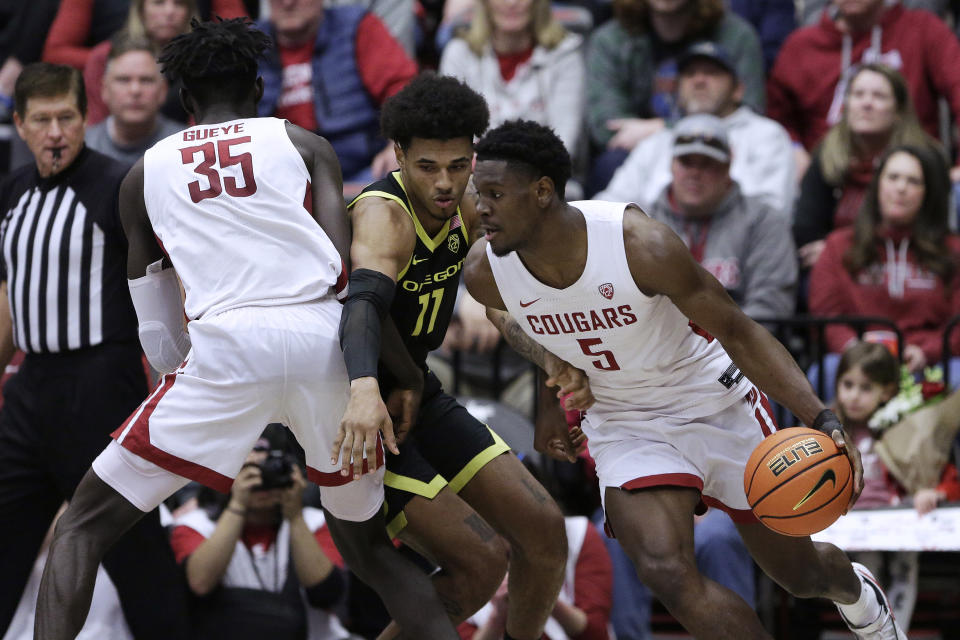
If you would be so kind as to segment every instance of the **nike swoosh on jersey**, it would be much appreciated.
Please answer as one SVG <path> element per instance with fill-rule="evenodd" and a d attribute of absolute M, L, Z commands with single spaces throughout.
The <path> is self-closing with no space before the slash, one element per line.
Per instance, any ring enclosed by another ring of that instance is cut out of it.
<path fill-rule="evenodd" d="M 416 264 L 420 263 L 429 259 L 430 258 L 425 258 L 417 259 L 415 255 L 412 259 L 412 264 Z"/>
<path fill-rule="evenodd" d="M 794 512 L 796 510 L 806 502 L 825 485 L 828 481 L 832 483 L 835 489 L 836 483 L 836 477 L 835 473 L 831 468 L 830 470 L 825 471 L 818 481 L 814 486 L 793 508 Z"/>
<path fill-rule="evenodd" d="M 539 298 L 538 298 L 531 301 L 527 302 L 520 301 L 519 303 L 521 307 L 527 307 L 535 303 L 541 299 Z"/>

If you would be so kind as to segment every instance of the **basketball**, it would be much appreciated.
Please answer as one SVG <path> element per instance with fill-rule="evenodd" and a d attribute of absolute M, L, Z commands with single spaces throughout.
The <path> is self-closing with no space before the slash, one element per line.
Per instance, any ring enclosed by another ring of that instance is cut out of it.
<path fill-rule="evenodd" d="M 853 472 L 847 456 L 828 435 L 816 430 L 804 427 L 782 429 L 763 440 L 755 449 L 748 460 L 744 474 L 744 489 L 749 503 L 756 517 L 771 530 L 791 536 L 805 536 L 821 531 L 837 520 L 847 507 L 853 490 Z"/>

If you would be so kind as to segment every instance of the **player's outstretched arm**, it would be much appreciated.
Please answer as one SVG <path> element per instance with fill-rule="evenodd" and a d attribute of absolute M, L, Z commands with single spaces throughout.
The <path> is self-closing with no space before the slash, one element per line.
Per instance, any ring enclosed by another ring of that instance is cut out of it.
<path fill-rule="evenodd" d="M 133 305 L 137 314 L 139 338 L 145 354 L 152 367 L 162 373 L 169 373 L 177 369 L 186 358 L 191 346 L 183 319 L 183 304 L 180 293 L 180 281 L 160 246 L 149 219 L 143 197 L 143 160 L 141 159 L 130 171 L 121 184 L 119 198 L 119 215 L 128 243 L 128 284 Z"/>
<path fill-rule="evenodd" d="M 362 473 L 362 457 L 365 451 L 367 460 L 375 460 L 377 435 L 383 433 L 384 444 L 394 453 L 398 453 L 391 419 L 381 398 L 377 376 L 377 368 L 381 347 L 381 327 L 392 303 L 397 276 L 413 253 L 416 237 L 412 221 L 401 208 L 386 200 L 370 197 L 357 202 L 352 213 L 353 239 L 349 250 L 353 267 L 349 283 L 350 294 L 344 306 L 340 328 L 340 340 L 351 385 L 350 399 L 332 450 L 334 465 L 339 461 L 342 475 L 348 475 L 352 464 L 354 479 Z M 368 464 L 370 472 L 374 470 L 375 464 Z"/>
<path fill-rule="evenodd" d="M 715 278 L 698 265 L 684 244 L 667 226 L 653 220 L 631 208 L 624 216 L 624 230 L 628 264 L 637 286 L 648 295 L 665 294 L 687 318 L 710 335 L 718 339 L 739 369 L 765 393 L 787 407 L 806 424 L 827 431 L 841 447 L 845 447 L 854 470 L 856 488 L 851 505 L 862 488 L 862 468 L 856 447 L 847 447 L 839 421 L 833 421 L 801 370 L 786 349 L 765 329 L 743 313 Z"/>

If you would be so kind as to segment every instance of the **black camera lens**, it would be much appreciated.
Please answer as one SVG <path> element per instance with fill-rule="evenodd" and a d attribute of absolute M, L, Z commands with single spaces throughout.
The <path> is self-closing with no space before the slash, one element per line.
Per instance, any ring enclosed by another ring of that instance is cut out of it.
<path fill-rule="evenodd" d="M 293 485 L 292 471 L 295 460 L 292 455 L 280 450 L 270 450 L 266 457 L 258 466 L 261 472 L 261 485 L 255 489 L 260 491 L 281 488 L 287 488 Z"/>

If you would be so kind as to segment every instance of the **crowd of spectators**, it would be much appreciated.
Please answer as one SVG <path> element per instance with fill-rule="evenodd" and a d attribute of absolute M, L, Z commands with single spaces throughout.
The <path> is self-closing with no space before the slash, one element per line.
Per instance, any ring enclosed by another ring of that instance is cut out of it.
<path fill-rule="evenodd" d="M 424 68 L 460 78 L 488 100 L 492 127 L 519 117 L 552 126 L 574 159 L 575 171 L 567 196 L 633 202 L 673 229 L 748 315 L 768 322 L 806 312 L 815 316 L 880 316 L 892 322 L 903 337 L 895 353 L 911 376 L 947 360 L 949 381 L 960 383 L 960 330 L 943 339 L 950 320 L 960 313 L 960 238 L 958 228 L 960 83 L 958 19 L 944 2 L 917 0 L 569 0 L 381 0 L 33 0 L 0 4 L 0 123 L 21 131 L 23 114 L 15 114 L 14 91 L 21 69 L 39 59 L 81 70 L 85 84 L 85 146 L 130 167 L 154 143 L 190 124 L 175 85 L 168 82 L 156 61 L 160 49 L 199 18 L 249 16 L 276 44 L 260 63 L 264 90 L 258 113 L 287 119 L 328 139 L 339 157 L 347 195 L 398 167 L 394 143 L 380 134 L 379 107 Z M 332 547 L 323 549 L 322 513 L 299 504 L 302 479 L 294 472 L 296 492 L 251 493 L 260 475 L 249 471 L 230 496 L 177 515 L 173 549 L 203 614 L 220 621 L 239 619 L 214 607 L 244 607 L 244 589 L 262 587 L 287 604 L 294 638 L 312 621 L 311 638 L 346 638 L 348 572 Z M 594 512 L 568 510 L 567 533 L 576 549 L 549 637 L 606 638 L 609 622 L 620 638 L 647 638 L 650 610 L 624 605 L 649 598 L 614 540 L 602 545 L 585 519 Z M 535 374 L 500 341 L 478 304 L 462 290 L 451 330 L 435 364 L 478 394 L 509 390 L 499 398 L 533 420 Z M 874 375 L 857 357 L 882 358 L 862 342 L 864 326 L 836 324 L 826 329 L 823 346 L 812 333 L 796 332 L 788 345 L 805 367 L 820 347 L 829 354 L 812 375 L 824 377 L 825 401 L 840 393 L 843 375 Z M 724 514 L 712 511 L 696 530 L 706 573 L 753 603 L 752 567 Z M 497 637 L 505 590 L 463 628 L 464 637 Z M 34 159 L 13 134 L 0 162 L 0 178 Z M 577 579 L 585 558 L 604 566 L 585 599 Z M 960 495 L 951 488 L 921 487 L 924 509 Z M 497 383 L 486 384 L 487 369 L 495 352 Z M 213 566 L 205 559 L 216 544 L 222 551 Z M 916 588 L 915 557 L 904 565 Z M 875 410 L 894 395 L 880 392 Z M 852 424 L 867 423 L 841 407 Z M 856 437 L 866 455 L 871 439 Z M 324 559 L 309 570 L 304 559 Z M 911 496 L 896 488 L 898 502 Z M 263 457 L 254 452 L 250 469 Z"/>

